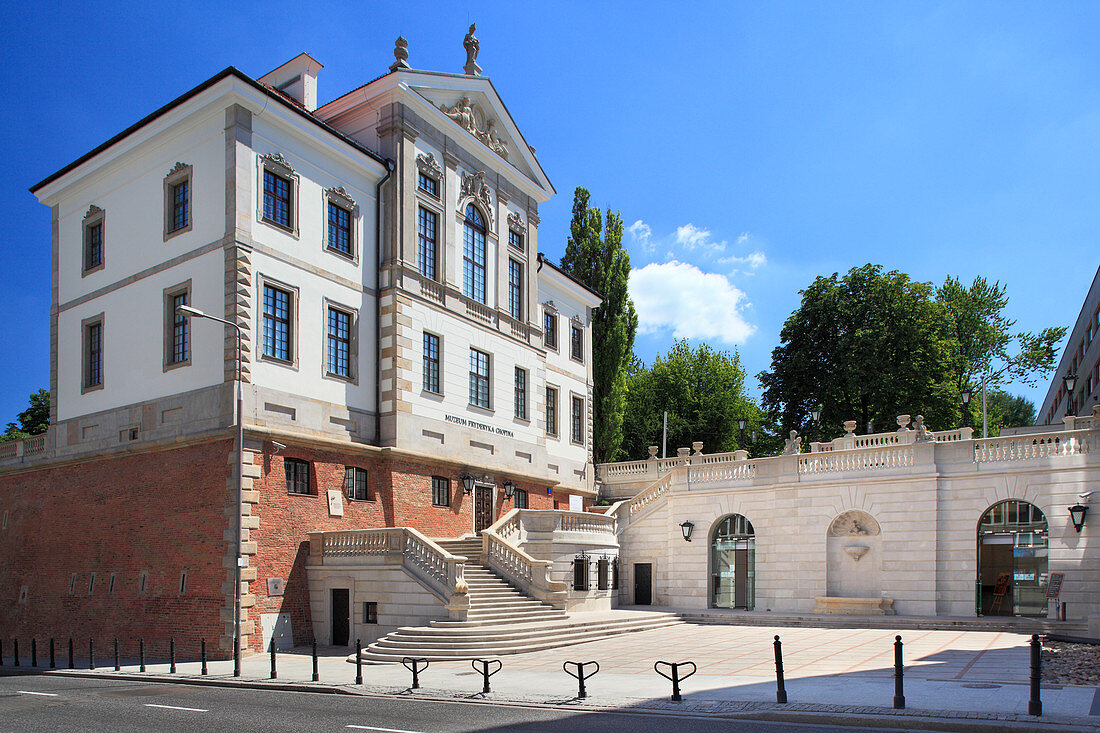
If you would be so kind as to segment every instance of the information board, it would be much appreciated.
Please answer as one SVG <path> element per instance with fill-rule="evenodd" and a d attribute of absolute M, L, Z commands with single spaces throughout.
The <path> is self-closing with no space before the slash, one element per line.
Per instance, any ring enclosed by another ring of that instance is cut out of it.
<path fill-rule="evenodd" d="M 1064 573 L 1059 572 L 1050 573 L 1045 596 L 1046 599 L 1058 599 L 1064 579 Z"/>

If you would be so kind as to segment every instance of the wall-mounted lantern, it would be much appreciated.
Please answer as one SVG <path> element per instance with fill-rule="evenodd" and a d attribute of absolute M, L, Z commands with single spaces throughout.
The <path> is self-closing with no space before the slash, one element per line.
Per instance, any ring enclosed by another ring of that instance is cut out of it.
<path fill-rule="evenodd" d="M 516 487 L 514 483 L 510 480 L 504 482 L 503 486 L 504 492 L 506 498 L 511 499 L 515 493 Z"/>
<path fill-rule="evenodd" d="M 685 521 L 679 525 L 682 531 L 683 537 L 686 541 L 690 542 L 692 533 L 693 532 L 694 524 L 689 521 Z"/>
<path fill-rule="evenodd" d="M 1078 503 L 1068 508 L 1071 518 L 1072 523 L 1077 533 L 1081 532 L 1088 509 L 1088 506 Z"/>
<path fill-rule="evenodd" d="M 465 494 L 470 495 L 474 487 L 474 477 L 468 474 L 464 474 L 461 478 L 461 480 Z"/>

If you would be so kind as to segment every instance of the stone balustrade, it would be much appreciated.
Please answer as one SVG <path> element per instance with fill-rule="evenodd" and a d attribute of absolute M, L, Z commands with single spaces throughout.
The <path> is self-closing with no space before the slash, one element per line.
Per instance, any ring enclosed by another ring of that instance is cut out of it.
<path fill-rule="evenodd" d="M 13 462 L 21 462 L 24 458 L 39 455 L 45 452 L 46 434 L 42 434 L 16 440 L 0 443 L 0 463 Z"/>

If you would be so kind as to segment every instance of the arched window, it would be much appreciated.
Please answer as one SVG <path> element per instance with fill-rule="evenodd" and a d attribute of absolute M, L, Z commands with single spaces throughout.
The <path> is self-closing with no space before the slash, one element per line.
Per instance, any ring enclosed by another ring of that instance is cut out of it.
<path fill-rule="evenodd" d="M 978 615 L 1031 616 L 1046 616 L 1047 550 L 1048 526 L 1045 517 L 1039 508 L 1023 500 L 1005 500 L 991 507 L 982 515 L 978 527 Z"/>
<path fill-rule="evenodd" d="M 486 303 L 486 229 L 483 216 L 472 203 L 466 207 L 463 228 L 463 292 L 465 296 L 480 303 Z"/>
<path fill-rule="evenodd" d="M 721 519 L 715 526 L 711 536 L 711 606 L 719 608 L 740 608 L 750 610 L 755 606 L 755 536 L 753 526 L 747 518 L 739 514 L 731 514 Z"/>

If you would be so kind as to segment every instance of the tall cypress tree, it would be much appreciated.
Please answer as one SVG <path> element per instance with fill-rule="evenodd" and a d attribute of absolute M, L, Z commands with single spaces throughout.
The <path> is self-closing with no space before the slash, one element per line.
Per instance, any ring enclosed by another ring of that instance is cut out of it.
<path fill-rule="evenodd" d="M 600 462 L 614 459 L 622 441 L 622 429 L 627 366 L 631 359 L 638 318 L 628 294 L 628 282 L 631 269 L 629 255 L 622 247 L 623 224 L 620 214 L 607 211 L 605 224 L 600 208 L 589 208 L 590 193 L 581 186 L 575 190 L 570 236 L 561 264 L 563 269 L 601 295 L 605 302 L 593 312 L 592 342 L 593 376 L 593 461 Z"/>

